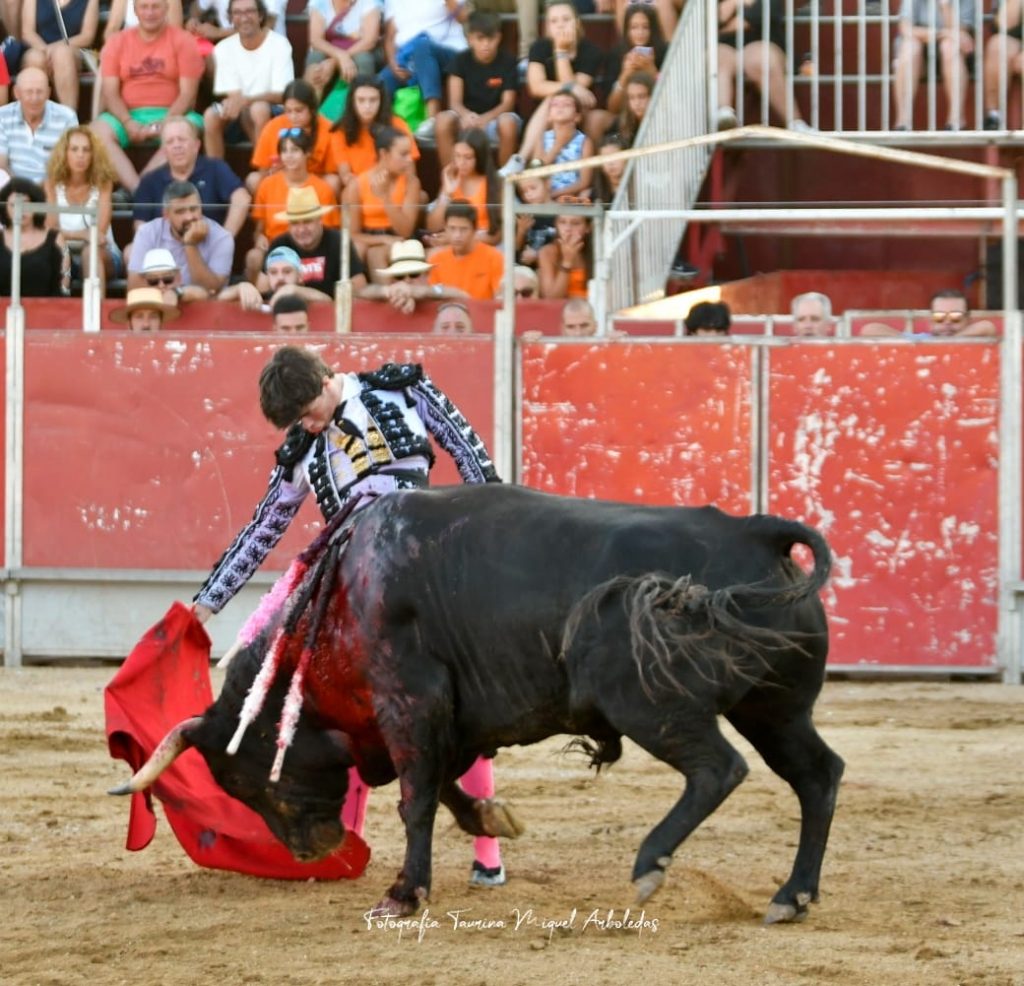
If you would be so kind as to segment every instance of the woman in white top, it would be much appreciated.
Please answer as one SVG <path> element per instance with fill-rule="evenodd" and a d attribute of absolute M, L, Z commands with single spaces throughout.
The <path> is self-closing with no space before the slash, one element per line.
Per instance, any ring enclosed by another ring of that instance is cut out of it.
<path fill-rule="evenodd" d="M 61 230 L 64 239 L 80 264 L 83 278 L 90 276 L 88 250 L 89 230 L 92 225 L 98 226 L 100 263 L 98 274 L 103 287 L 108 278 L 117 276 L 122 268 L 122 258 L 111 229 L 113 184 L 115 173 L 105 150 L 99 140 L 87 126 L 75 126 L 65 131 L 58 140 L 50 156 L 45 189 L 47 203 L 60 205 L 97 206 L 96 217 L 72 213 L 51 214 L 47 218 L 47 225 Z"/>

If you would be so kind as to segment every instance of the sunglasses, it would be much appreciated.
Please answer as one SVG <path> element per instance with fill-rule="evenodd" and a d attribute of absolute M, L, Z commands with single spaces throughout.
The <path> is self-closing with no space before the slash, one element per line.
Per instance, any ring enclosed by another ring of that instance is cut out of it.
<path fill-rule="evenodd" d="M 151 287 L 164 286 L 173 286 L 177 275 L 172 273 L 160 276 L 146 278 L 147 285 Z"/>
<path fill-rule="evenodd" d="M 936 311 L 931 313 L 932 320 L 937 323 L 942 323 L 947 321 L 956 323 L 962 321 L 967 317 L 967 312 L 953 311 L 946 312 Z"/>
<path fill-rule="evenodd" d="M 283 137 L 292 138 L 302 135 L 304 132 L 303 128 L 299 127 L 290 127 L 280 131 L 279 138 Z"/>
<path fill-rule="evenodd" d="M 528 298 L 532 298 L 535 293 L 534 288 L 531 287 L 527 288 L 520 288 L 515 290 L 516 297 Z"/>
<path fill-rule="evenodd" d="M 402 274 L 394 274 L 390 276 L 393 281 L 403 281 L 409 279 L 413 279 L 417 278 L 422 275 L 416 273 L 406 273 Z"/>

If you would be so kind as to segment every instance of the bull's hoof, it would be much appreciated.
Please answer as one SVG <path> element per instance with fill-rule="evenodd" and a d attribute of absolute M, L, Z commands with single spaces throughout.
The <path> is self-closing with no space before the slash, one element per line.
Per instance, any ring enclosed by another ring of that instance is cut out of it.
<path fill-rule="evenodd" d="M 808 905 L 812 898 L 811 894 L 805 892 L 796 894 L 796 903 L 781 903 L 773 901 L 769 906 L 764 918 L 764 924 L 769 925 L 780 923 L 799 923 L 805 920 L 808 915 Z"/>
<path fill-rule="evenodd" d="M 378 918 L 393 917 L 397 918 L 410 916 L 416 913 L 419 906 L 419 901 L 406 901 L 396 899 L 390 896 L 386 896 L 369 911 L 370 918 Z"/>
<path fill-rule="evenodd" d="M 665 869 L 671 861 L 671 857 L 663 857 L 658 860 L 658 867 L 649 871 L 634 881 L 637 893 L 636 905 L 642 905 L 656 892 L 661 888 L 665 881 Z"/>
<path fill-rule="evenodd" d="M 483 799 L 477 802 L 480 822 L 486 835 L 493 837 L 498 837 L 514 839 L 525 833 L 525 827 L 512 808 L 507 804 L 499 799 Z"/>

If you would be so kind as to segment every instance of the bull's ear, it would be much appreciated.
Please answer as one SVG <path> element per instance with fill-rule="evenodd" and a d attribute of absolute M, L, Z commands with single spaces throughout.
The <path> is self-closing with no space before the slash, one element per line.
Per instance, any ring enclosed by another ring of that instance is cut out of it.
<path fill-rule="evenodd" d="M 352 753 L 348 735 L 338 730 L 325 730 L 325 734 L 328 738 L 333 746 L 337 751 L 338 755 L 344 766 L 350 767 L 355 765 L 355 759 Z"/>

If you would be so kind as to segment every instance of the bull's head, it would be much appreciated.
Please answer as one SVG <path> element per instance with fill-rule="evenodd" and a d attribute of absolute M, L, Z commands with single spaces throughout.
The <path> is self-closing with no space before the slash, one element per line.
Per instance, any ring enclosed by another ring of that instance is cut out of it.
<path fill-rule="evenodd" d="M 128 783 L 112 790 L 111 794 L 126 794 L 147 789 L 184 749 L 192 747 L 200 751 L 217 783 L 232 796 L 259 814 L 277 839 L 300 861 L 312 861 L 330 854 L 342 843 L 345 831 L 339 817 L 348 787 L 348 768 L 354 764 L 343 733 L 318 727 L 305 716 L 300 720 L 279 781 L 269 781 L 276 750 L 277 736 L 276 722 L 284 697 L 284 685 L 272 687 L 263 709 L 247 730 L 236 753 L 226 751 L 237 726 L 243 698 L 253 679 L 255 663 L 251 653 L 243 652 L 232 664 L 219 698 L 202 716 L 187 720 L 170 731 L 146 763 Z"/>

